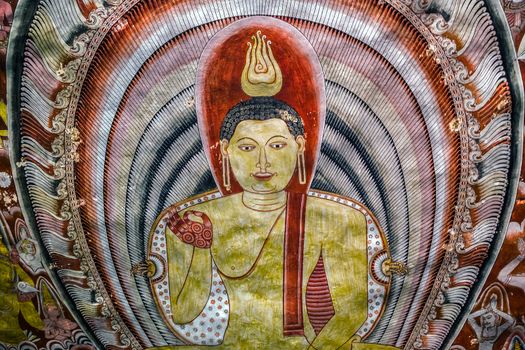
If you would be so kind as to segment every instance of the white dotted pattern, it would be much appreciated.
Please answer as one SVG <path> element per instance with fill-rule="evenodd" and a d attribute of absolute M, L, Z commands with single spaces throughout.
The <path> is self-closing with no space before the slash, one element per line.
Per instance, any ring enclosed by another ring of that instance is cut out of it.
<path fill-rule="evenodd" d="M 212 268 L 213 277 L 212 278 L 212 286 L 209 298 L 204 309 L 202 310 L 201 314 L 190 323 L 181 325 L 174 324 L 175 329 L 182 337 L 186 342 L 195 344 L 206 345 L 216 345 L 222 343 L 228 323 L 230 310 L 228 296 L 223 282 L 218 273 L 214 262 Z"/>

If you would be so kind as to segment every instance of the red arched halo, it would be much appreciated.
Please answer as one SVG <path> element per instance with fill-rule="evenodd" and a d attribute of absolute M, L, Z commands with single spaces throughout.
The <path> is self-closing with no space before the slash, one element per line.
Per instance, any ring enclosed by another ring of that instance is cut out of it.
<path fill-rule="evenodd" d="M 241 77 L 246 58 L 247 44 L 257 31 L 261 31 L 272 43 L 271 47 L 275 58 L 282 72 L 282 89 L 273 97 L 288 104 L 298 112 L 304 122 L 306 143 L 305 155 L 307 176 L 307 182 L 303 185 L 299 184 L 297 171 L 287 188 L 288 191 L 305 193 L 310 186 L 317 161 L 324 125 L 326 103 L 324 85 L 324 78 L 319 60 L 313 48 L 306 38 L 293 26 L 281 20 L 272 17 L 256 16 L 239 20 L 226 27 L 215 35 L 206 46 L 200 58 L 196 82 L 195 97 L 198 122 L 203 146 L 206 153 L 217 185 L 223 194 L 239 193 L 242 189 L 232 175 L 231 180 L 231 192 L 227 192 L 223 185 L 222 170 L 222 159 L 220 151 L 220 129 L 224 118 L 230 109 L 238 103 L 251 98 L 242 91 L 241 84 Z"/>

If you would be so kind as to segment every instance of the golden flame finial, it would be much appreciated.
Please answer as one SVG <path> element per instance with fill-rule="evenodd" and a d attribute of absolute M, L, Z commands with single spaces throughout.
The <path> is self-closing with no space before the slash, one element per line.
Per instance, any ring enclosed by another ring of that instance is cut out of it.
<path fill-rule="evenodd" d="M 253 44 L 248 41 L 248 49 L 246 55 L 246 62 L 242 73 L 241 84 L 243 91 L 248 95 L 253 97 L 260 96 L 274 96 L 282 89 L 282 74 L 278 64 L 273 55 L 271 47 L 271 41 L 266 40 L 266 36 L 261 34 L 261 31 L 257 31 L 256 35 L 252 36 Z"/>

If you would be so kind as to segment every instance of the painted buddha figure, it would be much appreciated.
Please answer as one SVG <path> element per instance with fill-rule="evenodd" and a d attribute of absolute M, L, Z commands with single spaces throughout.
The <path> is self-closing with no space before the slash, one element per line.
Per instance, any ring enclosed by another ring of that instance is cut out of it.
<path fill-rule="evenodd" d="M 258 31 L 252 31 L 243 69 L 237 81 L 247 97 L 230 108 L 219 125 L 207 117 L 204 109 L 197 107 L 201 133 L 220 192 L 208 193 L 171 206 L 158 217 L 150 237 L 150 258 L 155 268 L 152 278 L 152 288 L 168 323 L 185 345 L 165 348 L 193 348 L 205 345 L 228 349 L 394 349 L 388 346 L 361 342 L 380 316 L 382 305 L 388 291 L 389 277 L 385 270 L 396 266 L 390 264 L 386 243 L 374 218 L 365 208 L 347 198 L 309 190 L 324 119 L 324 91 L 318 89 L 312 113 L 302 114 L 292 105 L 276 97 L 284 85 L 286 77 L 274 56 L 270 42 Z M 302 37 L 291 26 L 274 19 L 251 18 L 237 22 L 226 28 L 223 38 L 231 37 L 232 33 L 245 33 L 254 26 L 275 26 L 280 33 Z M 206 98 L 198 95 L 200 90 L 212 95 L 201 81 L 207 77 L 201 74 L 197 90 L 197 103 L 206 104 Z M 313 60 L 312 69 L 320 73 L 319 61 Z M 369 302 L 370 297 L 376 306 L 372 309 Z M 377 247 L 368 249 L 372 241 Z"/>

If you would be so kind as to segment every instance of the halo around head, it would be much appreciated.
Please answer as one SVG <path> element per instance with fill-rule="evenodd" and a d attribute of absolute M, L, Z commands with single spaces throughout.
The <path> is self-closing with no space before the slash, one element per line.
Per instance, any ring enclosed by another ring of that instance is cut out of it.
<path fill-rule="evenodd" d="M 271 17 L 255 16 L 236 21 L 216 33 L 207 44 L 200 58 L 196 79 L 195 98 L 197 116 L 202 143 L 218 188 L 224 193 L 222 174 L 222 161 L 220 153 L 220 131 L 223 120 L 230 109 L 243 101 L 270 96 L 287 104 L 296 110 L 302 119 L 305 127 L 306 148 L 305 152 L 307 176 L 307 184 L 300 184 L 293 179 L 286 190 L 296 192 L 305 192 L 312 181 L 321 141 L 324 124 L 326 103 L 325 99 L 324 80 L 320 63 L 314 49 L 308 41 L 295 27 L 284 21 Z M 241 187 L 233 180 L 230 194 L 242 191 Z"/>

